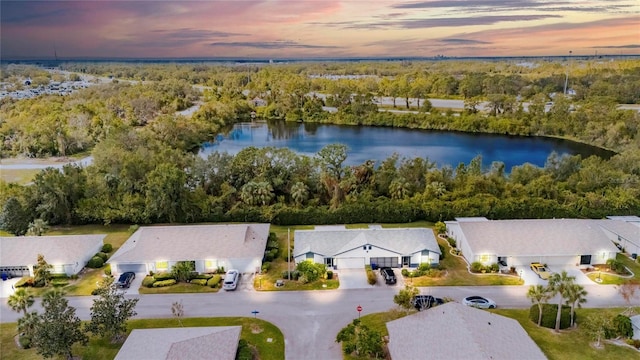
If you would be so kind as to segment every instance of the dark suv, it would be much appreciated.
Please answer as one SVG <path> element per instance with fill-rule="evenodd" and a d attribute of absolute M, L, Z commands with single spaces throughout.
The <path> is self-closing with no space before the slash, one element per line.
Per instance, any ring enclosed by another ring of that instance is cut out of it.
<path fill-rule="evenodd" d="M 396 284 L 397 280 L 394 271 L 390 268 L 381 268 L 380 271 L 384 279 L 386 284 Z"/>
<path fill-rule="evenodd" d="M 133 272 L 125 272 L 120 275 L 120 276 L 117 282 L 117 287 L 124 288 L 129 288 L 131 283 L 135 278 L 135 273 Z"/>
<path fill-rule="evenodd" d="M 444 303 L 443 299 L 434 297 L 430 295 L 417 295 L 411 299 L 411 305 L 415 307 L 418 310 L 427 309 Z"/>

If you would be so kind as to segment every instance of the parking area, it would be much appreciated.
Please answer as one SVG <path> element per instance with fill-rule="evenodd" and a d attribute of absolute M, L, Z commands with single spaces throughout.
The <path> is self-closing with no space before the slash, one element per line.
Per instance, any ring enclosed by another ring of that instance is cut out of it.
<path fill-rule="evenodd" d="M 130 287 L 126 289 L 123 289 L 126 295 L 138 295 L 139 293 L 139 289 L 142 285 L 142 282 L 146 275 L 146 273 L 136 273 L 134 279 L 131 283 Z M 117 277 L 115 280 L 117 281 Z"/>
<path fill-rule="evenodd" d="M 582 285 L 592 285 L 595 283 L 589 279 L 581 270 L 576 267 L 559 267 L 549 266 L 548 270 L 553 273 L 561 273 L 564 269 L 570 276 L 574 276 L 576 278 L 575 283 Z M 517 267 L 516 269 L 517 273 L 521 276 L 525 283 L 525 285 L 547 285 L 549 280 L 544 280 L 542 279 L 528 267 L 522 267 Z"/>

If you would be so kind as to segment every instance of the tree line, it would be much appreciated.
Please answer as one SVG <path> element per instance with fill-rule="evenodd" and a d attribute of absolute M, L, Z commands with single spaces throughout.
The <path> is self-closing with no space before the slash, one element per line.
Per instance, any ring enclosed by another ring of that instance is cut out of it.
<path fill-rule="evenodd" d="M 617 109 L 611 99 L 591 98 L 582 102 L 558 95 L 548 110 L 544 92 L 536 95 L 525 112 L 521 104 L 495 99 L 488 102 L 493 110 L 486 114 L 471 106 L 461 113 L 426 111 L 424 102 L 419 112 L 398 114 L 378 111 L 373 91 L 359 93 L 341 84 L 366 83 L 374 77 L 331 80 L 300 75 L 305 65 L 286 67 L 260 67 L 247 74 L 247 67 L 214 67 L 219 80 L 214 87 L 196 88 L 186 80 L 173 78 L 171 67 L 152 66 L 149 71 L 164 71 L 168 78 L 156 82 L 131 84 L 123 82 L 94 86 L 67 97 L 51 96 L 22 100 L 3 100 L 0 104 L 3 156 L 21 154 L 29 156 L 64 155 L 91 150 L 94 158 L 93 164 L 84 168 L 69 165 L 61 169 L 48 168 L 37 175 L 30 186 L 0 183 L 0 226 L 13 233 L 24 234 L 37 219 L 54 224 L 234 221 L 261 221 L 279 224 L 377 222 L 403 222 L 421 219 L 437 221 L 459 216 L 484 216 L 495 218 L 602 217 L 607 215 L 637 213 L 640 208 L 640 117 L 637 112 Z M 236 155 L 215 152 L 205 160 L 195 154 L 200 145 L 240 121 L 250 121 L 253 117 L 276 120 L 301 120 L 307 123 L 327 123 L 567 137 L 617 151 L 610 159 L 550 155 L 544 167 L 523 164 L 507 170 L 502 163 L 483 164 L 481 158 L 457 165 L 435 164 L 427 158 L 402 158 L 372 159 L 356 166 L 344 166 L 348 149 L 339 143 L 328 146 L 313 156 L 298 155 L 287 149 L 247 148 Z M 636 74 L 639 64 L 619 63 L 620 69 L 600 69 L 624 77 Z M 197 103 L 199 107 L 190 118 L 175 113 Z M 332 114 L 321 109 L 325 105 L 335 105 L 338 111 Z M 406 69 L 395 65 L 394 82 Z M 254 96 L 266 100 L 267 106 L 255 106 Z M 325 99 L 315 95 L 314 90 L 326 94 Z M 465 68 L 453 63 L 452 68 L 461 71 Z M 309 73 L 322 65 L 310 65 Z M 214 71 L 203 65 L 202 73 Z M 133 67 L 134 74 L 144 67 Z"/>

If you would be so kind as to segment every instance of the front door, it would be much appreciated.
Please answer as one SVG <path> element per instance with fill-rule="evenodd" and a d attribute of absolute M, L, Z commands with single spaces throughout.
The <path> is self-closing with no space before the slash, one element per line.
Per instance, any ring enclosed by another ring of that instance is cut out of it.
<path fill-rule="evenodd" d="M 405 267 L 409 267 L 410 265 L 411 257 L 409 256 L 403 256 L 402 259 L 402 266 Z"/>

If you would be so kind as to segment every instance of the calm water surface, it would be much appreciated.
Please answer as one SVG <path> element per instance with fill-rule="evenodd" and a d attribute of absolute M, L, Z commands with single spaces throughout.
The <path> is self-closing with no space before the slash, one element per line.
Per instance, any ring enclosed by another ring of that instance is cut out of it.
<path fill-rule="evenodd" d="M 251 146 L 258 147 L 279 147 L 288 148 L 300 154 L 313 156 L 326 145 L 339 142 L 348 146 L 347 165 L 357 165 L 369 160 L 375 160 L 378 166 L 382 161 L 395 153 L 408 158 L 423 157 L 436 162 L 439 167 L 449 165 L 455 168 L 461 162 L 467 164 L 477 155 L 482 156 L 484 166 L 489 166 L 494 160 L 505 163 L 507 171 L 513 167 L 527 162 L 542 167 L 550 153 L 554 151 L 560 154 L 581 155 L 585 157 L 596 155 L 607 158 L 614 153 L 598 148 L 565 140 L 535 137 L 524 137 L 420 130 L 400 128 L 328 125 L 277 122 L 273 123 L 249 123 L 237 124 L 227 135 L 219 135 L 215 142 L 204 145 L 199 154 L 204 157 L 215 151 L 236 154 L 244 148 Z"/>

